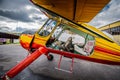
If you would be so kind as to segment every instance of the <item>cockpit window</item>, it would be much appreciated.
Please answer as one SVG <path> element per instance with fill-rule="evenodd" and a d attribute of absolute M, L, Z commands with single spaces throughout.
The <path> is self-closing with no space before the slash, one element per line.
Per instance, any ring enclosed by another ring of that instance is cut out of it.
<path fill-rule="evenodd" d="M 47 36 L 51 33 L 55 26 L 56 26 L 57 22 L 51 19 L 46 22 L 46 23 L 41 29 L 39 33 L 40 36 Z"/>
<path fill-rule="evenodd" d="M 62 25 L 57 26 L 57 27 L 54 31 L 49 41 L 47 42 L 50 42 L 46 45 L 52 48 L 57 49 L 64 51 L 70 52 L 82 55 L 87 56 L 91 55 L 92 51 L 93 53 L 95 41 L 94 37 L 86 33 L 74 28 L 70 26 L 62 24 L 64 25 L 60 26 Z"/>

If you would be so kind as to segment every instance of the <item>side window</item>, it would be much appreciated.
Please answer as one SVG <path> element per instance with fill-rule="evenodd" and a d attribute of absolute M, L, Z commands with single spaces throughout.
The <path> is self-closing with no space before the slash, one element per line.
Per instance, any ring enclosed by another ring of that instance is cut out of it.
<path fill-rule="evenodd" d="M 39 35 L 42 36 L 47 36 L 51 33 L 55 26 L 56 26 L 57 22 L 51 19 L 49 20 L 48 20 L 39 32 Z"/>
<path fill-rule="evenodd" d="M 63 29 L 60 25 L 59 25 L 55 30 L 52 36 L 52 37 L 57 38 L 59 37 Z"/>
<path fill-rule="evenodd" d="M 62 28 L 60 24 L 58 27 L 57 25 L 57 29 L 56 27 L 54 31 L 52 34 L 46 44 L 47 47 L 50 47 L 52 43 L 53 43 L 58 40 L 58 38 L 62 32 L 63 30 L 63 26 Z"/>
<path fill-rule="evenodd" d="M 85 38 L 77 34 L 75 36 L 74 34 L 73 40 L 73 44 L 75 44 L 81 47 L 84 46 L 85 42 Z"/>
<path fill-rule="evenodd" d="M 88 53 L 89 53 L 89 56 L 93 50 L 95 42 L 95 41 L 94 37 L 88 34 L 86 38 L 86 43 L 84 47 L 84 51 Z"/>
<path fill-rule="evenodd" d="M 82 32 L 82 31 L 75 28 L 72 28 L 72 27 L 68 25 L 63 24 L 58 26 L 57 27 L 54 31 L 53 35 L 52 35 L 47 44 L 48 48 L 49 47 L 63 51 L 71 52 L 77 54 L 85 56 L 88 56 L 92 54 L 90 53 L 92 53 L 94 49 L 94 45 L 95 41 L 94 37 L 84 32 Z"/>

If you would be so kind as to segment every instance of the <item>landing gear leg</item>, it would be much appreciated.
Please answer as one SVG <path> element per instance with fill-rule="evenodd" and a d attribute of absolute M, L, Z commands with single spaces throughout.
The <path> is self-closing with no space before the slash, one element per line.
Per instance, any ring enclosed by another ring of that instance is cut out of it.
<path fill-rule="evenodd" d="M 9 78 L 13 78 L 15 76 L 28 66 L 39 57 L 43 54 L 44 54 L 48 53 L 48 49 L 44 47 L 41 47 L 39 48 L 34 52 L 23 60 L 18 64 L 7 72 L 5 73 L 6 74 L 1 77 L 2 79 L 3 80 L 9 80 Z"/>

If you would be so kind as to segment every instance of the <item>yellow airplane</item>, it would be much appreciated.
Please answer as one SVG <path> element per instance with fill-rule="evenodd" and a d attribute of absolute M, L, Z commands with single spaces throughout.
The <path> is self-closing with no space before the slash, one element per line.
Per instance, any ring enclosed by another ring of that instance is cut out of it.
<path fill-rule="evenodd" d="M 41 46 L 44 46 L 61 51 L 65 51 L 70 52 L 76 55 L 81 56 L 81 55 L 86 57 L 87 58 L 89 57 L 91 62 L 91 58 L 96 60 L 92 60 L 95 62 L 99 62 L 107 64 L 120 64 L 120 46 L 119 46 L 108 36 L 94 27 L 87 24 L 84 22 L 89 22 L 101 9 L 102 8 L 110 1 L 108 0 L 103 0 L 99 1 L 93 0 L 56 0 L 57 1 L 51 0 L 31 0 L 34 4 L 38 6 L 43 13 L 48 16 L 49 19 L 46 22 L 34 35 L 25 34 L 21 35 L 20 40 L 21 44 L 25 49 L 33 51 L 37 49 Z M 94 61 L 97 60 L 99 61 Z"/>
<path fill-rule="evenodd" d="M 105 5 L 110 1 L 108 0 L 98 0 L 100 1 L 94 0 L 32 0 L 30 1 L 34 4 L 49 18 L 45 23 L 35 34 L 29 33 L 25 34 L 25 33 L 20 36 L 20 40 L 21 46 L 31 52 L 31 55 L 30 55 L 20 63 L 9 71 L 6 74 L 3 78 L 5 78 L 7 76 L 11 78 L 12 77 L 13 77 L 26 67 L 33 61 L 41 55 L 44 54 L 47 56 L 48 60 L 50 60 L 52 61 L 54 57 L 50 54 L 57 54 L 61 55 L 60 60 L 58 66 L 59 69 L 60 67 L 60 63 L 63 55 L 64 56 L 72 59 L 72 66 L 73 64 L 73 59 L 76 58 L 94 62 L 105 64 L 116 65 L 120 65 L 120 46 L 117 45 L 112 38 L 111 38 L 99 30 L 94 27 L 87 24 L 86 22 L 89 22 Z"/>

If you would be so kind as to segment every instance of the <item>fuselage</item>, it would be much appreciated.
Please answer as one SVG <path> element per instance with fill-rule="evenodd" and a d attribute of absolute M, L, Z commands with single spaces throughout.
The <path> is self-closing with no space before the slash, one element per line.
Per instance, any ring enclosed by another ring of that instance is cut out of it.
<path fill-rule="evenodd" d="M 73 52 L 71 53 L 76 54 L 93 58 L 98 59 L 114 62 L 120 62 L 120 46 L 119 46 L 106 35 L 100 31 L 98 30 L 99 35 L 94 34 L 92 33 L 88 30 L 84 29 L 80 26 L 74 24 L 70 22 L 63 21 L 58 23 L 58 21 L 53 19 L 49 19 L 43 26 L 43 27 L 38 30 L 34 35 L 28 34 L 22 34 L 20 38 L 20 42 L 23 48 L 27 49 L 28 50 L 32 50 L 32 49 L 36 50 L 37 49 L 41 46 L 45 46 L 53 49 L 66 51 L 67 52 Z M 87 24 L 80 24 L 85 27 L 87 28 L 92 28 L 90 27 L 92 26 L 88 27 L 90 26 Z M 72 38 L 71 42 L 67 39 L 71 37 Z M 67 48 L 73 48 L 73 50 L 69 51 L 71 50 Z M 93 27 L 93 29 L 97 31 L 97 29 L 94 29 Z M 106 37 L 108 39 L 105 39 Z M 72 46 L 72 47 L 69 46 L 73 45 Z M 104 36 L 105 38 L 103 38 Z"/>

